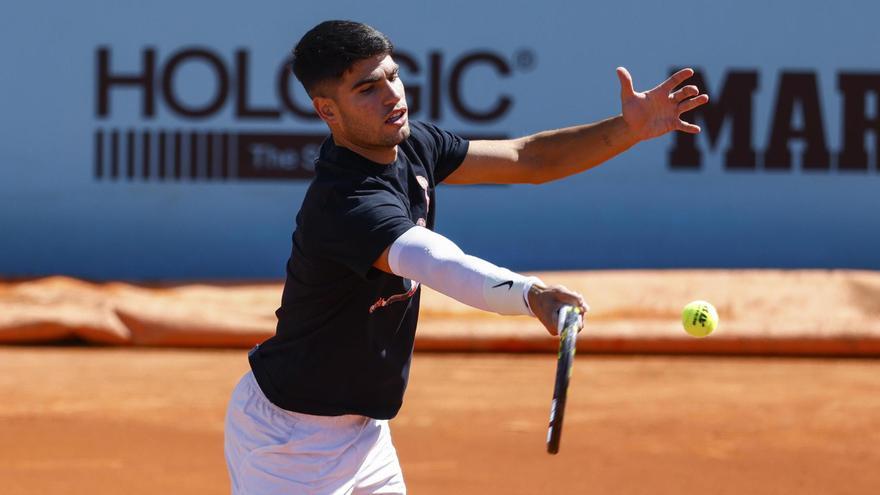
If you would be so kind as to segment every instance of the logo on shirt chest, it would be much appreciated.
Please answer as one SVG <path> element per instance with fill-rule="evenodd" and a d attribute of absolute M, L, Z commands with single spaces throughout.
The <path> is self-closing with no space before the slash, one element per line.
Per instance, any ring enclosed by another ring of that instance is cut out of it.
<path fill-rule="evenodd" d="M 421 227 L 426 227 L 427 223 L 426 219 L 429 213 L 430 209 L 430 199 L 428 191 L 429 183 L 425 177 L 416 175 L 416 179 L 421 188 L 422 188 L 425 199 L 425 210 L 424 217 L 419 218 L 416 222 L 417 225 Z"/>
<path fill-rule="evenodd" d="M 403 279 L 404 285 L 409 285 L 409 290 L 406 292 L 393 295 L 386 298 L 380 297 L 369 309 L 370 314 L 381 308 L 385 307 L 393 303 L 407 300 L 413 297 L 420 286 L 419 282 L 406 279 Z"/>
<path fill-rule="evenodd" d="M 369 309 L 370 314 L 374 313 L 376 310 L 387 306 L 396 302 L 404 301 L 410 299 L 415 294 L 419 287 L 419 282 L 407 279 L 403 279 L 404 284 L 410 286 L 407 292 L 393 295 L 386 298 L 380 297 Z M 425 201 L 424 217 L 417 218 L 416 224 L 421 227 L 426 227 L 427 222 L 426 219 L 430 210 L 430 197 L 428 192 L 429 182 L 425 177 L 417 175 L 416 180 L 421 188 Z"/>

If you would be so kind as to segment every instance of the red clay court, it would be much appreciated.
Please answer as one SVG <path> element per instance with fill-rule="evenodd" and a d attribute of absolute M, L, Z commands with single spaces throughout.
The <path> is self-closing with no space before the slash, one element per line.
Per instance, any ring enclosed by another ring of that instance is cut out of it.
<path fill-rule="evenodd" d="M 575 365 L 560 455 L 546 455 L 544 441 L 555 361 L 552 355 L 416 354 L 410 389 L 401 415 L 391 424 L 411 494 L 558 493 L 672 494 L 689 493 L 748 494 L 872 494 L 880 482 L 880 363 L 874 360 L 830 359 L 580 356 Z M 9 347 L 0 349 L 0 394 L 7 399 L 0 406 L 0 477 L 7 495 L 42 493 L 93 494 L 221 494 L 229 491 L 222 451 L 222 421 L 229 392 L 246 367 L 244 351 L 129 349 L 74 347 Z"/>
<path fill-rule="evenodd" d="M 469 350 L 550 351 L 556 343 L 530 319 L 484 316 L 426 289 L 411 382 L 402 412 L 391 424 L 411 494 L 556 493 L 670 494 L 708 492 L 722 494 L 870 494 L 880 481 L 880 363 L 877 359 L 880 276 L 872 272 L 827 271 L 663 272 L 562 273 L 541 275 L 585 293 L 592 307 L 574 369 L 560 455 L 546 455 L 544 442 L 556 362 L 553 352 L 462 353 Z M 280 293 L 280 284 L 181 285 L 154 287 L 90 283 L 62 278 L 3 283 L 0 287 L 0 335 L 7 341 L 118 338 L 116 345 L 12 345 L 0 348 L 0 439 L 0 480 L 3 494 L 59 493 L 80 494 L 222 494 L 229 490 L 222 449 L 223 412 L 233 386 L 247 367 L 245 347 L 271 333 L 272 313 Z M 714 301 L 721 315 L 721 328 L 708 339 L 691 339 L 679 328 L 679 304 L 696 296 Z M 202 343 L 214 349 L 185 349 Z"/>

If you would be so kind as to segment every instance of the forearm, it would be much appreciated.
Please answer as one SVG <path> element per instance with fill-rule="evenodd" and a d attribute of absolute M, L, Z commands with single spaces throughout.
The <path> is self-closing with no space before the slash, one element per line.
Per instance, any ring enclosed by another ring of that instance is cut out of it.
<path fill-rule="evenodd" d="M 476 257 L 467 255 L 450 240 L 423 227 L 413 227 L 397 239 L 388 250 L 388 266 L 393 274 L 420 282 L 450 297 L 476 308 L 508 315 L 530 315 L 528 291 L 539 279 L 521 275 Z"/>
<path fill-rule="evenodd" d="M 569 176 L 594 167 L 625 151 L 639 141 L 630 133 L 622 116 L 618 115 L 595 123 L 542 132 L 515 140 L 518 155 L 517 160 L 531 183 L 543 183 Z"/>

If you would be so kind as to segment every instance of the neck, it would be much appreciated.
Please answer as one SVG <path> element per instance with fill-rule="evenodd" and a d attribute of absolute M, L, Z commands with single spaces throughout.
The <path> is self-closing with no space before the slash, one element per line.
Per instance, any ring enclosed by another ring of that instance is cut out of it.
<path fill-rule="evenodd" d="M 390 165 L 396 160 L 398 148 L 396 145 L 391 147 L 367 147 L 358 145 L 336 134 L 333 134 L 333 139 L 337 146 L 344 147 L 360 155 L 373 162 L 384 165 Z"/>

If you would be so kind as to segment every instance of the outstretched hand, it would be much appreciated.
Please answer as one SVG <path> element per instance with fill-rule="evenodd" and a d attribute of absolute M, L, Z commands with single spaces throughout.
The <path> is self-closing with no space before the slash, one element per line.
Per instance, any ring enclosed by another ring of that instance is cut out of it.
<path fill-rule="evenodd" d="M 675 130 L 695 134 L 700 132 L 700 127 L 682 120 L 681 114 L 709 102 L 708 95 L 699 93 L 699 89 L 693 85 L 685 86 L 677 91 L 673 91 L 677 86 L 692 76 L 694 72 L 691 68 L 682 69 L 654 88 L 645 92 L 636 92 L 633 87 L 632 77 L 624 67 L 617 67 L 617 73 L 621 86 L 621 98 L 623 118 L 636 138 L 642 140 L 654 138 Z"/>

